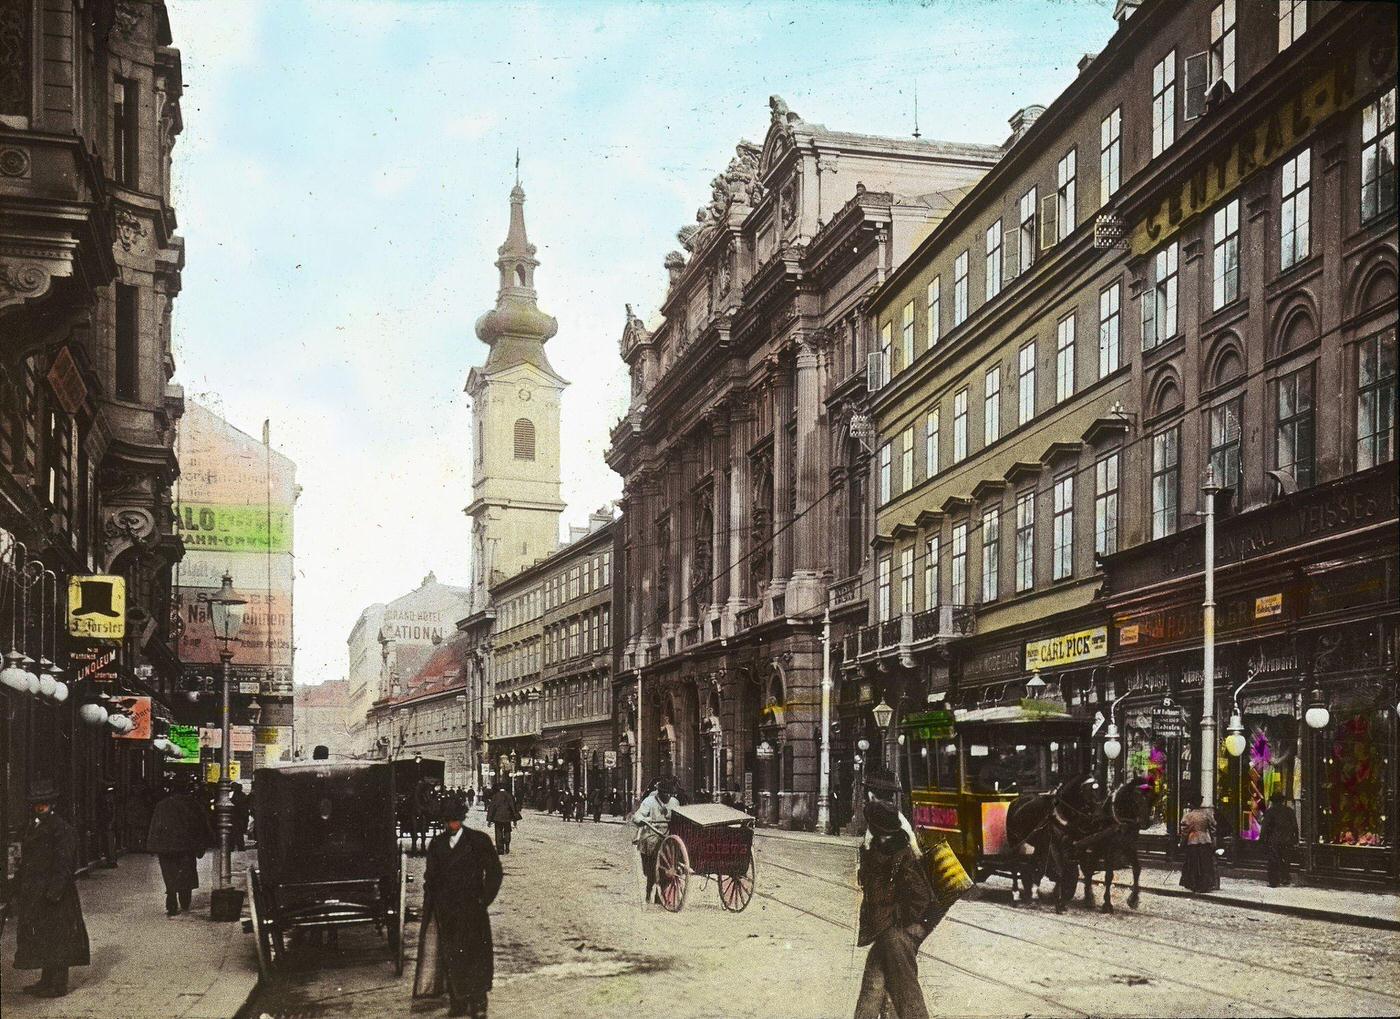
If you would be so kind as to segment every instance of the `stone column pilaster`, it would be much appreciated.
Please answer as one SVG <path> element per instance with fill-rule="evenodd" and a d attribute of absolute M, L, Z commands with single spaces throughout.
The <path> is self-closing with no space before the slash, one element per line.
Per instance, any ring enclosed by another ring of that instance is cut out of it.
<path fill-rule="evenodd" d="M 713 435 L 715 458 L 713 508 L 713 529 L 711 553 L 712 588 L 711 601 L 717 605 L 723 604 L 728 598 L 731 587 L 731 575 L 729 571 L 731 456 L 729 418 L 722 408 L 713 418 L 711 424 Z"/>
<path fill-rule="evenodd" d="M 794 362 L 796 389 L 796 428 L 793 454 L 796 466 L 796 512 L 791 533 L 792 566 L 787 592 L 786 607 L 788 614 L 809 610 L 822 604 L 824 594 L 821 570 L 826 547 L 821 540 L 820 513 L 817 505 L 820 499 L 821 461 L 820 449 L 822 437 L 818 429 L 818 351 L 808 337 L 798 344 Z"/>
<path fill-rule="evenodd" d="M 746 557 L 750 542 L 751 520 L 751 494 L 750 465 L 747 447 L 748 427 L 751 411 L 749 406 L 736 406 L 730 414 L 730 454 L 731 472 L 729 494 L 729 536 L 727 569 L 729 573 L 729 612 L 731 616 L 746 608 L 748 596 L 748 563 Z"/>
<path fill-rule="evenodd" d="M 785 590 L 792 570 L 793 523 L 792 459 L 794 455 L 792 438 L 787 427 L 789 409 L 792 402 L 792 381 L 788 364 L 780 363 L 774 373 L 773 454 L 774 530 L 772 584 L 769 590 L 775 593 Z"/>

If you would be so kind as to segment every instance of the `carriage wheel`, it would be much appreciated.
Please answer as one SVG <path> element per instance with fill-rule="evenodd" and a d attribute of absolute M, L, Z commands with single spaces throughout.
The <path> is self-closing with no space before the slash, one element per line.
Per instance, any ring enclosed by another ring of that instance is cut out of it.
<path fill-rule="evenodd" d="M 269 918 L 265 914 L 265 905 L 261 900 L 261 886 L 257 867 L 249 867 L 246 874 L 250 918 L 253 928 L 260 977 L 265 978 L 270 976 L 277 961 L 277 955 L 271 934 Z"/>
<path fill-rule="evenodd" d="M 397 914 L 391 919 L 388 928 L 389 945 L 393 956 L 396 975 L 401 976 L 405 967 L 405 946 L 406 917 L 407 855 L 401 851 L 399 863 L 398 898 Z"/>
<path fill-rule="evenodd" d="M 679 912 L 683 907 L 687 891 L 690 866 L 688 854 L 684 842 L 674 835 L 668 835 L 661 845 L 657 855 L 655 878 L 662 906 L 669 912 Z"/>
<path fill-rule="evenodd" d="M 719 896 L 723 907 L 730 912 L 740 912 L 750 903 L 755 887 L 755 863 L 751 848 L 748 854 L 746 870 L 738 876 L 720 875 L 718 879 Z"/>

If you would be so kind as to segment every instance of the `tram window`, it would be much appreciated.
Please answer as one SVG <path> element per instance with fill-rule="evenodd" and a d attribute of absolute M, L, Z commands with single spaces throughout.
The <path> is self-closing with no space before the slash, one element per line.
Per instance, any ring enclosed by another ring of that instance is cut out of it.
<path fill-rule="evenodd" d="M 959 790 L 959 780 L 955 742 L 926 741 L 914 735 L 910 742 L 907 761 L 912 788 L 921 788 L 954 791 Z"/>
<path fill-rule="evenodd" d="M 985 757 L 989 755 L 989 746 L 977 744 L 973 744 L 968 747 L 969 756 L 974 757 Z"/>

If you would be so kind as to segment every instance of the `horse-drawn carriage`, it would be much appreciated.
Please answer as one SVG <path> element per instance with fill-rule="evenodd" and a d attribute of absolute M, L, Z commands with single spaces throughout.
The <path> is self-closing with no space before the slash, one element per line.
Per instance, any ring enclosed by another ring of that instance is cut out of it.
<path fill-rule="evenodd" d="M 353 925 L 369 925 L 386 934 L 396 974 L 404 968 L 407 870 L 395 828 L 395 787 L 393 770 L 387 764 L 314 762 L 257 770 L 254 778 L 258 863 L 248 869 L 248 900 L 260 971 L 267 975 L 285 959 L 289 940 L 295 935 Z"/>
<path fill-rule="evenodd" d="M 667 834 L 656 851 L 655 878 L 662 907 L 671 912 L 678 912 L 684 907 L 690 876 L 716 877 L 721 904 L 727 911 L 740 912 L 750 903 L 755 885 L 755 870 L 752 846 L 755 818 L 724 804 L 700 803 L 677 807 L 670 812 Z"/>

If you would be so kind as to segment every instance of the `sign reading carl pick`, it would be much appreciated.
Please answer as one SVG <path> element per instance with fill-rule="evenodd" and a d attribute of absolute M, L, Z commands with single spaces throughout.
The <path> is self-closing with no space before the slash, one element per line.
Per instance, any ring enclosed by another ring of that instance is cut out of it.
<path fill-rule="evenodd" d="M 125 578 L 119 576 L 99 575 L 71 576 L 68 591 L 68 633 L 74 637 L 119 640 L 125 637 Z"/>

